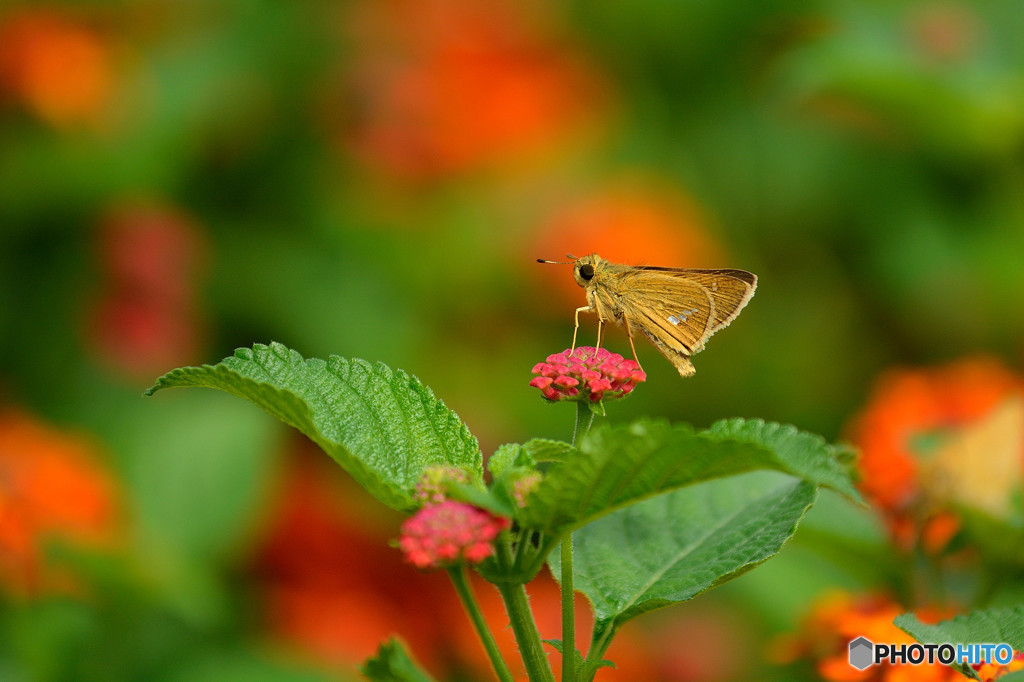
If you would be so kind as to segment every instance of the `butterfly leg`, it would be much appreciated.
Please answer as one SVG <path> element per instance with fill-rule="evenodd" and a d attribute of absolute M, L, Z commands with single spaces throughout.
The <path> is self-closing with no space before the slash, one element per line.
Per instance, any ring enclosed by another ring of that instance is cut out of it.
<path fill-rule="evenodd" d="M 603 327 L 604 321 L 599 315 L 599 320 L 597 336 L 597 343 L 595 348 L 595 352 L 600 349 L 602 340 L 603 331 Z"/>
<path fill-rule="evenodd" d="M 631 325 L 629 319 L 624 316 L 623 317 L 624 324 L 633 354 L 634 359 L 636 362 L 639 369 L 643 371 L 641 364 L 639 361 L 635 348 Z"/>
<path fill-rule="evenodd" d="M 594 308 L 591 306 L 584 306 L 576 309 L 575 314 L 575 325 L 572 343 L 570 353 L 574 351 L 576 342 L 579 325 L 579 312 L 593 312 Z"/>

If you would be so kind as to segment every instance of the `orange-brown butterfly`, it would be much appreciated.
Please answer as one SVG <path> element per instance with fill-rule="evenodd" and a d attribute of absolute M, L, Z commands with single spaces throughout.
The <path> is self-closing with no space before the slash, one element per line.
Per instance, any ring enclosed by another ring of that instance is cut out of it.
<path fill-rule="evenodd" d="M 641 330 L 684 377 L 695 373 L 690 357 L 701 350 L 710 336 L 730 323 L 753 296 L 757 285 L 757 277 L 749 272 L 737 269 L 695 269 L 625 265 L 608 262 L 595 253 L 579 258 L 569 255 L 572 263 L 563 263 L 538 259 L 542 263 L 573 264 L 575 281 L 585 289 L 588 305 L 576 310 L 573 344 L 575 348 L 580 312 L 594 312 L 599 316 L 598 347 L 604 322 L 611 321 L 625 326 L 634 357 L 633 330 Z"/>

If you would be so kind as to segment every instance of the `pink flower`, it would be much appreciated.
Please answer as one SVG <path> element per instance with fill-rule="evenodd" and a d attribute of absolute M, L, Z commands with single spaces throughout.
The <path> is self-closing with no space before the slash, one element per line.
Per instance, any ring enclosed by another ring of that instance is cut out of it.
<path fill-rule="evenodd" d="M 537 375 L 529 385 L 540 389 L 544 398 L 552 401 L 565 400 L 588 400 L 592 402 L 623 397 L 631 392 L 638 383 L 647 380 L 637 361 L 625 359 L 618 354 L 588 346 L 548 356 L 547 361 L 535 365 L 532 372 Z"/>
<path fill-rule="evenodd" d="M 425 507 L 402 524 L 399 545 L 407 561 L 422 569 L 438 568 L 455 564 L 462 560 L 472 563 L 479 563 L 494 553 L 493 540 L 510 525 L 508 519 L 496 516 L 484 510 L 465 503 L 448 500 Z"/>

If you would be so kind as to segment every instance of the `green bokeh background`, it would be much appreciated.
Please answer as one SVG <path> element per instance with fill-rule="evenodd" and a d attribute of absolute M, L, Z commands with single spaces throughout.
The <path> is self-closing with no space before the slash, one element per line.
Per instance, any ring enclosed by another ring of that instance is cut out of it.
<path fill-rule="evenodd" d="M 544 404 L 527 384 L 533 364 L 569 345 L 574 303 L 552 293 L 537 254 L 550 208 L 631 173 L 686 196 L 708 217 L 702 228 L 734 266 L 759 274 L 758 293 L 740 318 L 695 359 L 697 375 L 684 381 L 648 344 L 637 350 L 650 379 L 628 400 L 608 408 L 612 421 L 646 414 L 703 425 L 726 416 L 764 417 L 840 439 L 880 372 L 891 366 L 935 364 L 985 353 L 1019 368 L 1024 346 L 1024 16 L 1019 2 L 807 2 L 579 1 L 528 5 L 542 41 L 579 59 L 601 82 L 599 122 L 583 137 L 568 128 L 539 155 L 508 162 L 499 159 L 415 180 L 393 177 L 343 142 L 363 104 L 344 87 L 363 43 L 350 30 L 364 7 L 354 2 L 80 0 L 62 3 L 7 3 L 0 18 L 46 8 L 92 30 L 111 46 L 115 82 L 96 124 L 53 125 L 9 88 L 0 99 L 0 399 L 59 427 L 89 432 L 109 455 L 132 508 L 135 560 L 149 579 L 146 595 L 124 593 L 110 613 L 149 624 L 137 630 L 78 604 L 7 609 L 0 679 L 60 679 L 70 669 L 85 677 L 147 680 L 154 670 L 176 679 L 306 679 L 303 659 L 269 663 L 250 630 L 233 575 L 280 470 L 287 435 L 267 416 L 224 396 L 186 391 L 142 399 L 150 380 L 175 365 L 218 361 L 236 347 L 277 340 L 311 358 L 335 354 L 384 362 L 417 375 L 468 423 L 487 454 L 502 442 L 569 437 L 573 410 Z M 91 348 L 83 331 L 105 280 L 97 233 L 110 209 L 140 199 L 174 207 L 203 234 L 204 266 L 193 282 L 201 342 L 197 351 L 144 375 L 120 372 Z M 874 517 L 826 495 L 783 555 L 716 593 L 699 599 L 693 608 L 729 613 L 747 631 L 744 678 L 753 680 L 770 637 L 794 625 L 807 601 L 825 587 L 867 588 L 880 580 L 869 557 L 885 550 Z M 82 632 L 141 650 L 96 672 L 55 663 Z M 651 633 L 664 628 L 686 605 L 651 618 Z M 771 668 L 771 678 L 807 679 L 803 670 Z M 612 330 L 607 345 L 627 355 L 626 336 Z M 594 319 L 584 317 L 583 339 L 592 340 Z M 212 622 L 220 640 L 197 636 Z M 845 535 L 848 547 L 821 540 Z M 167 661 L 200 660 L 190 669 Z"/>

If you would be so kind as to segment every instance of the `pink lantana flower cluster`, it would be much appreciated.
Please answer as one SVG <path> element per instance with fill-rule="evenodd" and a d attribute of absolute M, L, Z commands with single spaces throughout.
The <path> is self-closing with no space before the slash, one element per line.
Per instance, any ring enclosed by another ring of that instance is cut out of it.
<path fill-rule="evenodd" d="M 453 565 L 463 560 L 469 563 L 477 563 L 494 554 L 494 539 L 510 525 L 508 520 L 466 503 L 447 500 L 440 503 L 426 506 L 402 524 L 399 545 L 407 560 L 420 569 L 430 569 Z"/>
<path fill-rule="evenodd" d="M 607 350 L 586 346 L 548 356 L 546 361 L 536 364 L 531 372 L 538 375 L 531 380 L 529 385 L 540 389 L 544 398 L 552 401 L 567 400 L 588 400 L 592 402 L 620 398 L 630 393 L 637 384 L 646 380 L 646 376 L 637 362 Z"/>

